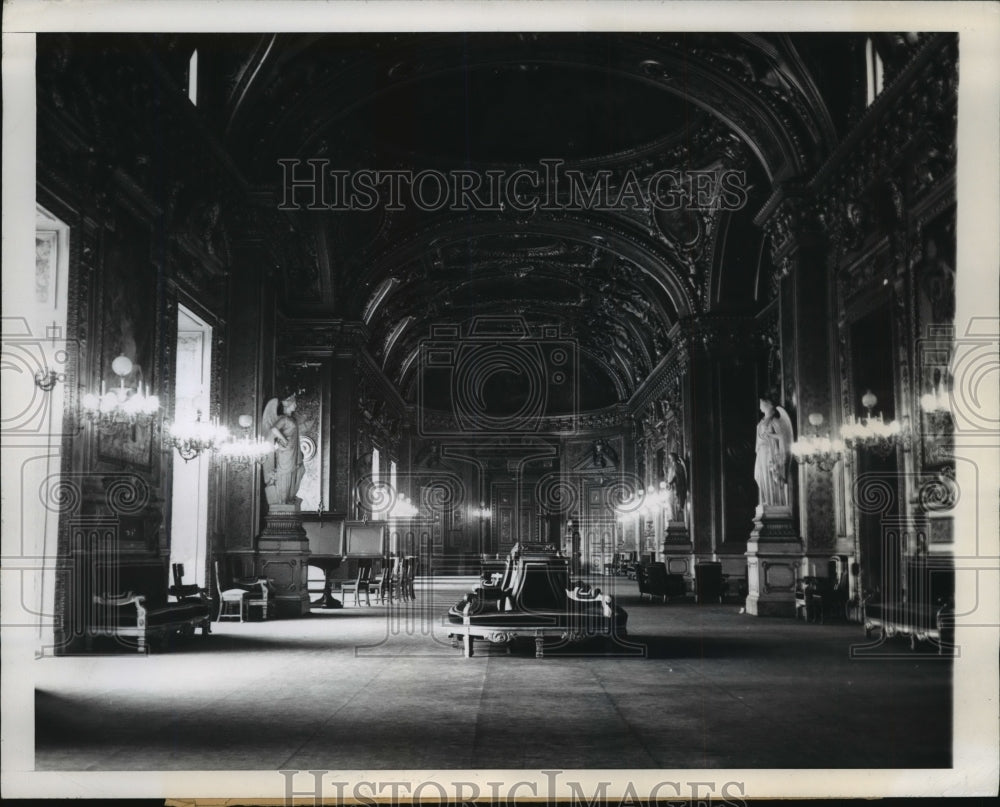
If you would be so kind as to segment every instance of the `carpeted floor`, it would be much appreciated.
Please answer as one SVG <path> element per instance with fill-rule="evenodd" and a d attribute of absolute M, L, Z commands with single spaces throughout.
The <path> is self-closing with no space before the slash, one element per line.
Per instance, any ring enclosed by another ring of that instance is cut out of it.
<path fill-rule="evenodd" d="M 761 619 L 739 614 L 739 606 L 640 602 L 631 581 L 619 580 L 618 601 L 629 611 L 629 637 L 621 645 L 598 643 L 536 659 L 531 642 L 509 648 L 479 643 L 475 657 L 465 660 L 446 637 L 440 617 L 461 594 L 461 585 L 418 586 L 416 604 L 317 611 L 302 620 L 214 624 L 212 636 L 179 641 L 166 653 L 40 659 L 35 707 L 36 770 L 170 770 L 592 768 L 910 768 L 950 766 L 952 662 L 928 646 L 911 651 L 907 642 L 867 643 L 861 625 L 806 623 L 789 619 Z"/>

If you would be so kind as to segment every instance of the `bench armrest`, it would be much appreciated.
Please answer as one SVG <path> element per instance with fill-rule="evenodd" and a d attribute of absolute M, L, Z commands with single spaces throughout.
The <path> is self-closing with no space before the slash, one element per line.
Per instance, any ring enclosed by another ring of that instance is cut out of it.
<path fill-rule="evenodd" d="M 579 588 L 565 589 L 568 599 L 579 602 L 600 602 L 605 617 L 611 617 L 613 613 L 611 605 L 612 600 L 611 596 L 600 593 L 598 589 L 583 590 Z"/>
<path fill-rule="evenodd" d="M 128 606 L 134 604 L 136 609 L 137 623 L 137 627 L 141 629 L 145 629 L 146 623 L 147 610 L 144 604 L 146 599 L 144 595 L 138 595 L 131 592 L 128 592 L 123 595 L 94 595 L 93 600 L 97 604 L 119 608 Z"/>

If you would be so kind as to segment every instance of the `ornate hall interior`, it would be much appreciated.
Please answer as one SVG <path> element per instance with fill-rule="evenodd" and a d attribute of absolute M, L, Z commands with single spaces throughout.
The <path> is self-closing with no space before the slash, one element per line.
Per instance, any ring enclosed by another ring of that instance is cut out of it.
<path fill-rule="evenodd" d="M 35 43 L 35 265 L 23 309 L 4 308 L 4 351 L 15 351 L 33 407 L 5 417 L 5 495 L 23 503 L 25 552 L 45 568 L 20 596 L 37 615 L 31 723 L 36 771 L 568 768 L 947 769 L 953 764 L 956 592 L 978 584 L 956 563 L 955 509 L 968 494 L 956 440 L 982 420 L 975 401 L 959 400 L 960 358 L 978 336 L 956 320 L 959 33 L 38 33 Z"/>

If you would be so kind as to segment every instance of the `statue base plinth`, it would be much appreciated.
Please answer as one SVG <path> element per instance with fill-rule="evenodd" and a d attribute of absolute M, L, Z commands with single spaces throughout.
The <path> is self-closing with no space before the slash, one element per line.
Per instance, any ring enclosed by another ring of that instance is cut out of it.
<path fill-rule="evenodd" d="M 772 616 L 795 617 L 795 585 L 797 577 L 796 570 L 800 563 L 803 550 L 790 507 L 784 506 L 758 506 L 754 519 L 754 526 L 746 550 L 748 593 L 746 604 L 746 613 L 757 616 Z"/>
<path fill-rule="evenodd" d="M 265 516 L 265 527 L 260 536 L 277 539 L 307 540 L 307 535 L 303 525 L 303 521 L 299 504 L 288 504 L 282 505 L 274 504 L 268 506 L 268 511 Z"/>
<path fill-rule="evenodd" d="M 661 560 L 665 564 L 667 573 L 683 575 L 689 584 L 693 579 L 693 546 L 687 526 L 683 521 L 668 521 L 665 528 L 663 542 L 661 548 Z"/>
<path fill-rule="evenodd" d="M 308 572 L 309 544 L 299 505 L 269 505 L 264 529 L 257 539 L 257 566 L 259 575 L 268 578 L 275 598 L 275 615 L 279 618 L 294 618 L 309 615 Z"/>

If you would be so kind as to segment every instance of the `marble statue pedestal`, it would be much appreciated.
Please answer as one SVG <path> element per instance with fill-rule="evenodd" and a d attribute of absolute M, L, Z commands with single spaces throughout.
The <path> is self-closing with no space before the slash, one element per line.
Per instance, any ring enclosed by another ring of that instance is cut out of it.
<path fill-rule="evenodd" d="M 693 584 L 693 546 L 687 526 L 683 521 L 667 521 L 664 530 L 664 538 L 661 548 L 661 560 L 665 564 L 667 573 L 683 575 L 690 591 Z"/>
<path fill-rule="evenodd" d="M 308 572 L 309 544 L 302 520 L 299 504 L 286 505 L 269 505 L 263 532 L 257 537 L 257 561 L 258 575 L 269 578 L 275 599 L 274 612 L 278 618 L 293 618 L 309 615 Z"/>
<path fill-rule="evenodd" d="M 790 507 L 758 505 L 754 519 L 754 527 L 747 545 L 748 596 L 746 602 L 746 613 L 757 616 L 780 616 L 795 617 L 795 598 L 796 570 L 802 559 L 802 545 Z"/>

